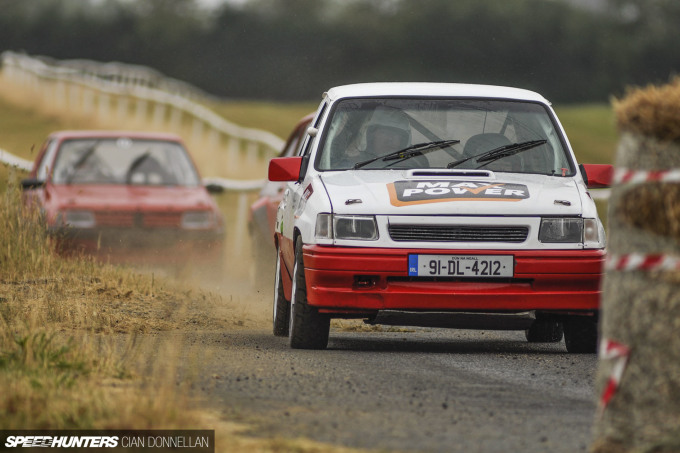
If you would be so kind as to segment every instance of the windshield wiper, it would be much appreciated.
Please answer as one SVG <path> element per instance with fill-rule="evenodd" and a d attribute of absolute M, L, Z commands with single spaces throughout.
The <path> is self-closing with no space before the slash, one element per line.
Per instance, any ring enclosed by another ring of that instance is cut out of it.
<path fill-rule="evenodd" d="M 92 146 L 86 149 L 83 153 L 73 165 L 72 170 L 65 179 L 67 184 L 71 183 L 77 173 L 79 168 L 91 157 L 96 150 L 99 142 L 97 140 Z"/>
<path fill-rule="evenodd" d="M 415 156 L 421 155 L 428 151 L 443 148 L 445 148 L 460 142 L 460 140 L 452 139 L 448 140 L 444 140 L 421 143 L 412 145 L 408 147 L 380 156 L 356 163 L 353 168 L 358 169 L 364 166 L 381 159 L 384 161 L 401 159 L 399 160 L 405 160 Z"/>
<path fill-rule="evenodd" d="M 151 152 L 147 151 L 136 158 L 129 167 L 126 174 L 130 174 L 135 170 L 144 162 L 150 157 L 150 153 Z"/>
<path fill-rule="evenodd" d="M 476 168 L 481 168 L 499 159 L 511 156 L 547 143 L 547 140 L 543 139 L 544 140 L 535 140 L 501 146 L 485 152 L 479 155 L 472 156 L 461 160 L 452 162 L 447 165 L 447 168 L 454 168 L 474 158 L 477 163 L 484 162 L 486 163 Z"/>

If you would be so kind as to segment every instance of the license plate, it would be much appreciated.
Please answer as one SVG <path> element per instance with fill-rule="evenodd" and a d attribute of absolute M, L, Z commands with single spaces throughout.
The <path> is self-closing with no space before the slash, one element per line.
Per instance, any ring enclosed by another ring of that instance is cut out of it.
<path fill-rule="evenodd" d="M 464 277 L 487 278 L 514 277 L 514 259 L 512 255 L 501 255 L 497 256 L 487 255 L 409 255 L 409 276 L 433 277 Z"/>

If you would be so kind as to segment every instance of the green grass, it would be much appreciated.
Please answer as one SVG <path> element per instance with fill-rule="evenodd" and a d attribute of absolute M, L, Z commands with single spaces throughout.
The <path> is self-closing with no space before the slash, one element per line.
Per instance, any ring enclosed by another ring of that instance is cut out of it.
<path fill-rule="evenodd" d="M 615 156 L 618 138 L 613 110 L 610 105 L 600 104 L 590 104 L 586 105 L 563 107 L 554 107 L 566 132 L 579 163 L 613 163 Z M 599 216 L 607 229 L 608 205 L 608 200 L 597 200 L 596 204 Z"/>
<path fill-rule="evenodd" d="M 244 101 L 224 101 L 226 102 L 212 104 L 208 106 L 222 116 L 232 122 L 244 127 L 262 129 L 270 132 L 285 140 L 299 119 L 307 114 L 315 111 L 319 103 L 275 103 Z"/>
<path fill-rule="evenodd" d="M 610 105 L 600 104 L 590 104 L 586 105 L 562 107 L 556 106 L 555 110 L 565 130 L 579 162 L 584 163 L 613 163 L 618 139 L 613 112 Z"/>
<path fill-rule="evenodd" d="M 34 159 L 41 145 L 49 133 L 56 130 L 86 127 L 71 120 L 54 116 L 47 116 L 30 108 L 21 108 L 0 97 L 0 147 L 22 158 L 30 160 Z"/>

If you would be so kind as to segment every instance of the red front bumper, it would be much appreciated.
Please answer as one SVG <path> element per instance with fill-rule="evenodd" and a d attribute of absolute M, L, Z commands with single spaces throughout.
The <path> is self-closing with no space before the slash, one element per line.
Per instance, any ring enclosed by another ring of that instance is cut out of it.
<path fill-rule="evenodd" d="M 391 309 L 400 310 L 524 311 L 533 310 L 577 311 L 599 309 L 600 282 L 605 254 L 604 250 L 539 251 L 457 250 L 359 248 L 307 245 L 303 249 L 308 302 L 328 312 L 345 313 Z M 515 261 L 514 278 L 501 280 L 425 279 L 408 276 L 408 254 L 513 255 Z"/>
<path fill-rule="evenodd" d="M 87 229 L 65 228 L 55 228 L 49 231 L 54 240 L 57 251 L 63 255 L 85 254 L 103 262 L 118 264 L 176 266 L 188 263 L 209 265 L 222 263 L 223 247 L 223 233 L 219 231 L 178 231 L 169 229 L 111 228 Z"/>

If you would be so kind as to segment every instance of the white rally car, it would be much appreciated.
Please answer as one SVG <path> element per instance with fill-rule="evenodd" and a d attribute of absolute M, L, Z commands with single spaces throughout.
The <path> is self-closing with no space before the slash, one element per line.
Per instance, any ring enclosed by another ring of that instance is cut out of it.
<path fill-rule="evenodd" d="M 483 329 L 524 329 L 529 342 L 559 342 L 563 336 L 569 352 L 594 352 L 596 348 L 600 282 L 605 251 L 605 233 L 588 189 L 607 186 L 611 178 L 611 165 L 578 165 L 565 134 L 547 100 L 537 93 L 515 88 L 458 84 L 404 83 L 373 83 L 335 87 L 326 93 L 296 157 L 271 159 L 268 179 L 288 182 L 278 210 L 274 234 L 277 250 L 274 307 L 274 334 L 289 337 L 292 348 L 326 348 L 331 318 L 364 318 L 368 323 Z"/>

